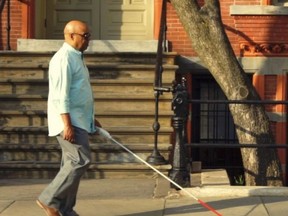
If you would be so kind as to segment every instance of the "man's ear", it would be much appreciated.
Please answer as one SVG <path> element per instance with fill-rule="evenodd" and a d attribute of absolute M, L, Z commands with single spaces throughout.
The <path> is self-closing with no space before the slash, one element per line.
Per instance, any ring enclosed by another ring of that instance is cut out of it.
<path fill-rule="evenodd" d="M 69 37 L 72 41 L 74 38 L 74 34 L 72 32 L 70 35 L 69 33 Z"/>
<path fill-rule="evenodd" d="M 66 33 L 64 37 L 65 40 L 69 40 L 69 41 L 74 39 L 74 37 L 73 33 Z"/>

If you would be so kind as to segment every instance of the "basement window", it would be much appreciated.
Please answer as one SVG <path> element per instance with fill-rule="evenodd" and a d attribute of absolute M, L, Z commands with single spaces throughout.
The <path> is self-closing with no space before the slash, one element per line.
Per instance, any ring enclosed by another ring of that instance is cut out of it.
<path fill-rule="evenodd" d="M 272 3 L 272 5 L 281 6 L 288 6 L 288 0 L 273 0 Z"/>

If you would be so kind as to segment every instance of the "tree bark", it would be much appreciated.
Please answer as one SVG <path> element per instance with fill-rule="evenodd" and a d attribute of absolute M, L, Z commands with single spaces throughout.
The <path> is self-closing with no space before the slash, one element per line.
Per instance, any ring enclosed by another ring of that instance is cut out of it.
<path fill-rule="evenodd" d="M 235 55 L 225 31 L 221 17 L 219 0 L 205 0 L 204 6 L 200 7 L 196 0 L 170 0 L 179 17 L 182 24 L 191 41 L 193 48 L 220 86 L 228 100 L 261 100 L 258 94 L 239 63 Z M 275 143 L 270 127 L 269 121 L 263 105 L 257 104 L 234 104 L 229 106 L 231 114 L 233 118 L 239 143 L 248 144 L 258 144 L 262 145 Z M 245 174 L 246 185 L 262 185 L 279 186 L 283 185 L 283 175 L 280 162 L 277 153 L 277 149 L 267 148 L 241 148 L 241 151 Z"/>

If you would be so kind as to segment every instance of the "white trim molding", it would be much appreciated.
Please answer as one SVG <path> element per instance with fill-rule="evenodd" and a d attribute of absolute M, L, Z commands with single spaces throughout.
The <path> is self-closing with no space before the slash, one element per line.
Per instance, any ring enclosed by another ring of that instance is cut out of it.
<path fill-rule="evenodd" d="M 279 6 L 267 5 L 266 6 L 260 5 L 231 5 L 230 8 L 230 15 L 234 16 L 241 15 L 282 15 L 288 15 L 288 7 Z"/>

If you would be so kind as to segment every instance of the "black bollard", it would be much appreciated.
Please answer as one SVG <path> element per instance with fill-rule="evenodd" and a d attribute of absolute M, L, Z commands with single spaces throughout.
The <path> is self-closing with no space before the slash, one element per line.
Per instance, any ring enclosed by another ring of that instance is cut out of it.
<path fill-rule="evenodd" d="M 175 133 L 175 142 L 173 154 L 172 168 L 169 174 L 169 177 L 178 184 L 184 187 L 190 187 L 190 173 L 187 167 L 188 162 L 187 157 L 187 152 L 185 146 L 186 135 L 185 130 L 185 125 L 187 121 L 188 113 L 188 94 L 186 86 L 186 81 L 183 77 L 181 84 L 175 84 L 173 88 L 173 92 L 172 109 L 174 112 L 172 119 L 172 123 Z"/>

